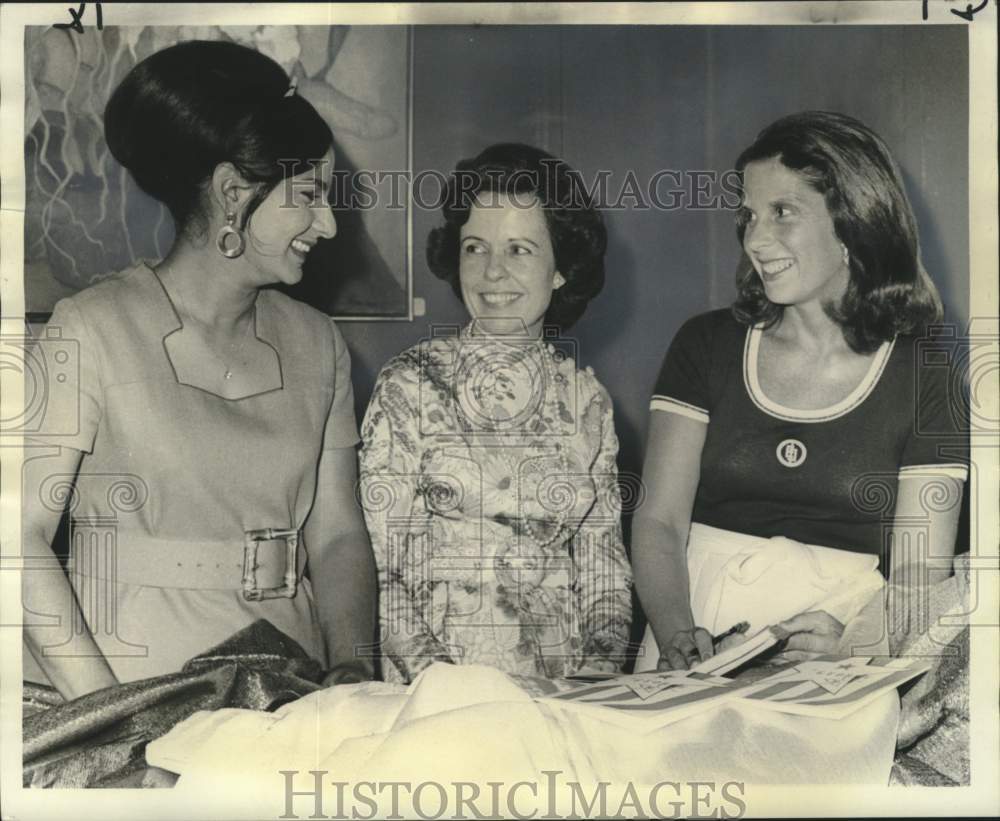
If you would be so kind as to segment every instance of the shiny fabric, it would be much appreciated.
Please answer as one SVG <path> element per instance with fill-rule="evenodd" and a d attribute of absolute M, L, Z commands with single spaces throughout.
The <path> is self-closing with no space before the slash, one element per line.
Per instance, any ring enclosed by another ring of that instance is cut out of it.
<path fill-rule="evenodd" d="M 910 624 L 927 624 L 927 630 L 910 634 L 900 631 L 893 637 L 893 656 L 933 658 L 933 668 L 903 694 L 895 760 L 890 783 L 927 786 L 957 786 L 970 784 L 969 628 L 970 599 L 969 592 L 970 576 L 966 560 L 959 556 L 955 563 L 955 575 L 922 591 L 916 600 L 926 602 L 927 612 L 923 619 L 914 619 Z"/>
<path fill-rule="evenodd" d="M 51 688 L 25 684 L 23 735 L 23 784 L 32 787 L 118 787 L 150 785 L 145 759 L 146 745 L 195 712 L 230 707 L 269 711 L 321 688 L 322 668 L 295 642 L 264 620 L 257 621 L 187 662 L 179 672 L 110 687 L 64 703 Z"/>

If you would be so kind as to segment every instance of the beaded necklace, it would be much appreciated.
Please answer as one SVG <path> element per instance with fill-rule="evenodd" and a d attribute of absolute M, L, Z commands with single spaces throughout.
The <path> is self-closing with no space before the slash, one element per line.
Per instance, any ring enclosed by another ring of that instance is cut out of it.
<path fill-rule="evenodd" d="M 554 347 L 537 339 L 519 339 L 508 341 L 499 336 L 478 337 L 486 345 L 497 345 L 500 349 L 495 356 L 493 351 L 486 351 L 486 357 L 480 357 L 481 367 L 496 369 L 490 374 L 495 378 L 504 366 L 495 363 L 507 359 L 510 369 L 536 357 L 542 363 L 541 399 L 531 411 L 532 416 L 546 411 L 550 419 L 558 419 L 558 382 L 560 378 L 553 360 L 556 354 Z M 473 388 L 470 392 L 477 396 L 475 415 L 483 417 L 491 423 L 489 432 L 496 436 L 496 450 L 507 467 L 515 484 L 520 471 L 518 463 L 504 444 L 505 433 L 497 430 L 505 423 L 510 423 L 510 417 L 505 418 L 491 413 Z M 540 549 L 549 546 L 562 536 L 572 505 L 562 505 L 560 510 L 556 512 L 555 525 L 549 537 L 541 538 L 527 515 L 520 516 L 519 520 L 524 532 L 533 544 Z M 555 444 L 561 476 L 569 476 L 570 466 L 564 446 Z M 460 342 L 467 344 L 477 340 L 468 325 L 461 333 Z M 456 367 L 463 367 L 461 353 Z M 460 389 L 459 396 L 468 393 Z"/>

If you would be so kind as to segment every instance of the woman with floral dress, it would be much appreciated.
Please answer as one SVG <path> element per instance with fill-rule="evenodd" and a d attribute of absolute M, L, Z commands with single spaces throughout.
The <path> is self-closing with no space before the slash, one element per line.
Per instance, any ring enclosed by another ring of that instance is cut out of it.
<path fill-rule="evenodd" d="M 514 673 L 558 678 L 582 670 L 618 671 L 624 662 L 631 615 L 631 575 L 620 531 L 616 457 L 618 448 L 610 398 L 590 369 L 578 370 L 570 343 L 560 337 L 603 286 L 606 233 L 602 222 L 565 163 L 529 146 L 503 143 L 459 164 L 451 180 L 444 208 L 445 225 L 431 232 L 427 255 L 432 272 L 452 285 L 472 317 L 467 327 L 444 329 L 392 359 L 381 371 L 362 428 L 361 489 L 379 575 L 383 673 L 388 680 L 408 682 L 434 661 L 492 666 Z"/>

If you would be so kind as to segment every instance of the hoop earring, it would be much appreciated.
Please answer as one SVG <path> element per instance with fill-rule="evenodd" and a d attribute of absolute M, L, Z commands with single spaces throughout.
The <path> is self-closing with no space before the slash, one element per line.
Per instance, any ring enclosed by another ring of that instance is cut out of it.
<path fill-rule="evenodd" d="M 236 217 L 235 213 L 228 213 L 226 217 L 227 224 L 218 231 L 216 243 L 219 251 L 224 257 L 231 259 L 239 257 L 245 251 L 245 240 L 243 232 L 239 230 L 235 227 Z M 234 245 L 229 246 L 229 236 L 235 236 L 236 240 Z"/>

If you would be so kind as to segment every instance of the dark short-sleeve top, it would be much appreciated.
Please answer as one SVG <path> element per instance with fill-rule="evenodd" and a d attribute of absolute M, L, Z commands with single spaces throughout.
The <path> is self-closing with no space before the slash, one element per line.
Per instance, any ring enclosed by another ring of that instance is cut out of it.
<path fill-rule="evenodd" d="M 899 478 L 929 474 L 966 479 L 968 446 L 963 420 L 962 388 L 953 368 L 956 350 L 948 341 L 899 336 L 879 347 L 864 378 L 851 394 L 831 407 L 809 410 L 787 408 L 766 397 L 758 381 L 757 358 L 763 328 L 743 326 L 725 309 L 693 317 L 678 331 L 666 355 L 651 401 L 651 410 L 679 414 L 708 425 L 692 521 L 761 537 L 783 536 L 811 544 L 873 554 L 882 552 L 886 524 L 891 518 Z"/>

